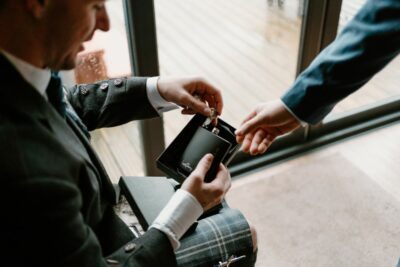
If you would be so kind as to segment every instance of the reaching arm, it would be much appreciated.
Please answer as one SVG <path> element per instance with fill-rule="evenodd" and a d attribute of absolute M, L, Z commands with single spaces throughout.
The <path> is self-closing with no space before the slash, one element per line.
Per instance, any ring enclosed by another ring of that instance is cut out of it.
<path fill-rule="evenodd" d="M 274 101 L 259 104 L 245 119 L 236 133 L 238 142 L 242 144 L 243 151 L 255 154 L 264 153 L 276 137 L 292 131 L 301 125 L 301 121 L 309 123 L 318 123 L 329 113 L 338 102 L 359 88 L 367 82 L 394 58 L 400 53 L 400 1 L 394 0 L 382 0 L 378 1 L 370 0 L 361 9 L 353 20 L 349 22 L 334 42 L 321 52 L 308 68 L 298 77 L 293 85 L 282 97 L 280 101 Z"/>
<path fill-rule="evenodd" d="M 361 87 L 400 53 L 400 1 L 394 0 L 383 0 L 377 1 L 369 0 L 360 10 L 352 20 L 347 24 L 334 42 L 321 52 L 308 68 L 298 77 L 294 84 L 282 98 L 287 107 L 302 120 L 309 123 L 316 123 L 322 120 L 333 108 L 338 102 Z"/>

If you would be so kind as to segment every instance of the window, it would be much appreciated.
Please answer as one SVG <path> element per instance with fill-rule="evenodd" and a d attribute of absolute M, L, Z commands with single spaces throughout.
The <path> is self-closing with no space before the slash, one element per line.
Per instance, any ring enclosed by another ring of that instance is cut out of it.
<path fill-rule="evenodd" d="M 278 98 L 289 86 L 294 81 L 296 68 L 301 25 L 303 14 L 303 1 L 295 0 L 278 1 L 252 0 L 247 1 L 235 0 L 228 1 L 222 0 L 190 0 L 186 1 L 174 0 L 165 1 L 156 0 L 155 5 L 160 71 L 160 75 L 200 75 L 219 87 L 222 91 L 224 99 L 224 109 L 222 118 L 234 126 L 239 126 L 244 117 L 261 101 L 266 101 Z M 178 110 L 164 114 L 164 122 L 166 141 L 167 145 L 173 139 L 190 118 L 181 116 Z"/>
<path fill-rule="evenodd" d="M 78 83 L 89 83 L 101 80 L 127 76 L 131 76 L 131 68 L 129 58 L 129 52 L 124 15 L 123 4 L 122 0 L 106 1 L 106 6 L 108 11 L 111 24 L 111 28 L 109 32 L 103 32 L 97 31 L 93 39 L 85 44 L 85 50 L 79 56 L 79 63 L 73 74 L 67 72 L 66 76 Z M 144 175 L 143 169 L 142 150 L 139 134 L 138 122 L 132 122 L 122 126 L 105 129 L 96 130 L 91 133 L 93 146 L 97 151 L 109 174 L 115 184 L 121 175 Z"/>
<path fill-rule="evenodd" d="M 400 58 L 397 57 L 387 66 L 371 80 L 359 90 L 344 100 L 336 106 L 332 113 L 327 119 L 334 119 L 335 115 L 357 109 L 370 106 L 379 102 L 383 102 L 386 100 L 398 98 L 400 97 L 400 76 L 398 71 L 400 68 Z M 366 1 L 367 0 L 343 0 L 339 23 L 339 32 L 347 22 L 350 21 L 357 12 Z"/>

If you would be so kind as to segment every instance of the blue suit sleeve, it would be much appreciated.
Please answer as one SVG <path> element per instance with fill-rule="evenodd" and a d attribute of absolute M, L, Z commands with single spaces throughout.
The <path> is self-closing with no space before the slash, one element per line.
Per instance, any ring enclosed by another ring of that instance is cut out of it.
<path fill-rule="evenodd" d="M 291 111 L 300 119 L 311 124 L 318 123 L 329 113 L 338 102 L 360 88 L 400 53 L 400 0 L 369 0 L 346 26 L 338 36 L 335 41 L 320 53 L 312 63 L 296 80 L 292 87 L 282 96 L 282 100 Z"/>

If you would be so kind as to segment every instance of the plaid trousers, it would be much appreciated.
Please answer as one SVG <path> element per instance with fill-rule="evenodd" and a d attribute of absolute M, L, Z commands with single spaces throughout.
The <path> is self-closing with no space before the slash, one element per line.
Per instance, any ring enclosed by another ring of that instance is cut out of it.
<path fill-rule="evenodd" d="M 232 256 L 236 257 L 245 256 L 244 258 L 230 265 L 231 267 L 248 266 L 254 266 L 256 255 L 253 251 L 253 247 L 251 233 L 247 221 L 240 211 L 228 207 L 225 205 L 218 213 L 202 219 L 198 221 L 198 225 L 194 231 L 186 235 L 180 240 L 181 244 L 180 248 L 175 252 L 177 261 L 179 267 L 183 266 L 206 267 L 220 266 L 220 263 L 226 262 Z"/>
<path fill-rule="evenodd" d="M 225 262 L 232 256 L 238 257 L 245 256 L 244 258 L 228 266 L 233 267 L 253 267 L 255 263 L 257 254 L 253 252 L 253 247 L 250 229 L 247 221 L 241 212 L 237 210 L 229 208 L 226 202 L 221 203 L 223 207 L 217 213 L 198 220 L 198 224 L 194 231 L 189 232 L 184 235 L 180 241 L 181 245 L 179 249 L 175 252 L 178 265 L 178 267 L 207 267 L 222 266 L 219 264 Z M 131 230 L 143 235 L 144 231 L 137 220 L 127 201 L 123 198 L 116 208 L 116 212 L 126 224 L 130 226 Z"/>

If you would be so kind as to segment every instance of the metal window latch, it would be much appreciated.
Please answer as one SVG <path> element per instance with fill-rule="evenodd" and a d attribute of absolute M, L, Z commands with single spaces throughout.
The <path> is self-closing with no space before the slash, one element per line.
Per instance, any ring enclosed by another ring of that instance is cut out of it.
<path fill-rule="evenodd" d="M 218 262 L 220 263 L 216 266 L 219 267 L 230 267 L 231 265 L 232 264 L 242 259 L 246 258 L 246 256 L 244 255 L 237 257 L 233 255 L 229 257 L 227 261 L 223 262 Z"/>

